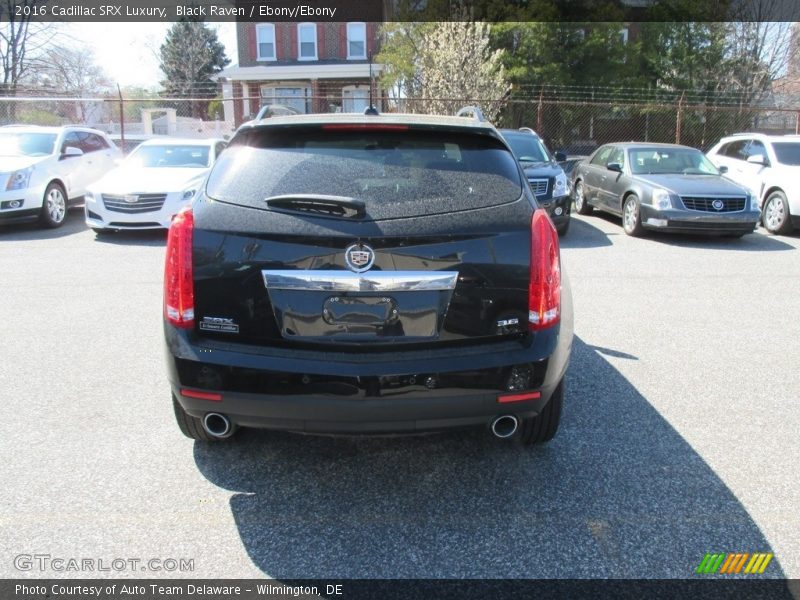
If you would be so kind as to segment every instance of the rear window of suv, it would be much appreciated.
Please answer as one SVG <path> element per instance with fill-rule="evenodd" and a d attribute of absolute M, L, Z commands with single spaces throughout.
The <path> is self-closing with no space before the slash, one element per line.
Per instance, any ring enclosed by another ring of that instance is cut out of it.
<path fill-rule="evenodd" d="M 773 149 L 779 163 L 787 165 L 796 166 L 800 165 L 800 143 L 796 142 L 773 142 Z"/>
<path fill-rule="evenodd" d="M 240 132 L 217 162 L 208 180 L 207 191 L 209 197 L 225 202 L 267 210 L 266 199 L 290 194 L 337 196 L 356 199 L 365 202 L 367 218 L 375 219 L 409 217 L 494 206 L 519 200 L 523 189 L 518 166 L 513 156 L 499 140 L 490 136 L 439 129 L 350 128 L 339 124 L 328 127 L 276 126 Z"/>

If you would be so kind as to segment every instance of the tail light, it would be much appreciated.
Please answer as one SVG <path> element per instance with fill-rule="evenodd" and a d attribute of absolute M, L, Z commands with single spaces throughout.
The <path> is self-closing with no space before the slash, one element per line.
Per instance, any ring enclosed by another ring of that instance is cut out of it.
<path fill-rule="evenodd" d="M 194 324 L 194 305 L 193 282 L 192 254 L 193 232 L 193 216 L 191 209 L 187 207 L 180 211 L 174 218 L 169 230 L 166 252 L 164 287 L 164 307 L 165 317 L 173 326 L 181 328 L 192 328 Z"/>
<path fill-rule="evenodd" d="M 545 210 L 539 208 L 534 212 L 531 222 L 531 246 L 530 269 L 529 298 L 529 330 L 536 331 L 557 324 L 560 320 L 561 296 L 561 279 L 559 245 L 557 232 Z"/>

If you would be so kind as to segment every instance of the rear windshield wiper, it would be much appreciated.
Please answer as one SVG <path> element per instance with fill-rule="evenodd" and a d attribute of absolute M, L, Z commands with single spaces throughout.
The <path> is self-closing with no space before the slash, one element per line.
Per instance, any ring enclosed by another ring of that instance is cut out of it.
<path fill-rule="evenodd" d="M 344 196 L 309 194 L 288 194 L 268 197 L 265 201 L 269 207 L 284 210 L 322 215 L 343 218 L 362 218 L 366 214 L 364 201 Z"/>

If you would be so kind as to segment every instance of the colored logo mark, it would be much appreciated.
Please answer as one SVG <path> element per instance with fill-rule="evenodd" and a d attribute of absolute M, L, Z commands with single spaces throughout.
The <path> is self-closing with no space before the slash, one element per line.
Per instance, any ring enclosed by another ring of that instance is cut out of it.
<path fill-rule="evenodd" d="M 701 574 L 737 574 L 741 573 L 750 574 L 760 574 L 764 572 L 773 557 L 773 553 L 707 553 L 697 568 L 695 572 Z"/>

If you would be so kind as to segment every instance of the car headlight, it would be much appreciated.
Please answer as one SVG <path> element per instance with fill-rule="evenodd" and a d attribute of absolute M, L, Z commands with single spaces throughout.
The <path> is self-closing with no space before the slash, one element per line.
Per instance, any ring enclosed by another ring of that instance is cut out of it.
<path fill-rule="evenodd" d="M 31 174 L 33 170 L 32 166 L 27 168 L 18 170 L 14 172 L 9 176 L 6 189 L 7 191 L 24 189 L 28 187 Z"/>
<path fill-rule="evenodd" d="M 651 202 L 653 207 L 660 210 L 664 210 L 672 208 L 672 203 L 670 193 L 665 189 L 661 188 L 657 188 L 652 191 Z"/>
<path fill-rule="evenodd" d="M 758 198 L 754 193 L 748 192 L 749 203 L 751 210 L 756 211 L 760 211 L 760 208 Z"/>
<path fill-rule="evenodd" d="M 86 191 L 84 195 L 84 201 L 87 202 L 94 202 L 95 198 L 93 193 L 89 191 Z"/>
<path fill-rule="evenodd" d="M 566 175 L 563 172 L 555 177 L 554 190 L 553 196 L 560 196 L 565 195 L 569 191 L 568 187 L 568 183 Z"/>
<path fill-rule="evenodd" d="M 191 200 L 194 196 L 196 192 L 196 190 L 192 189 L 190 190 L 185 190 L 182 196 L 182 201 L 187 201 Z"/>

